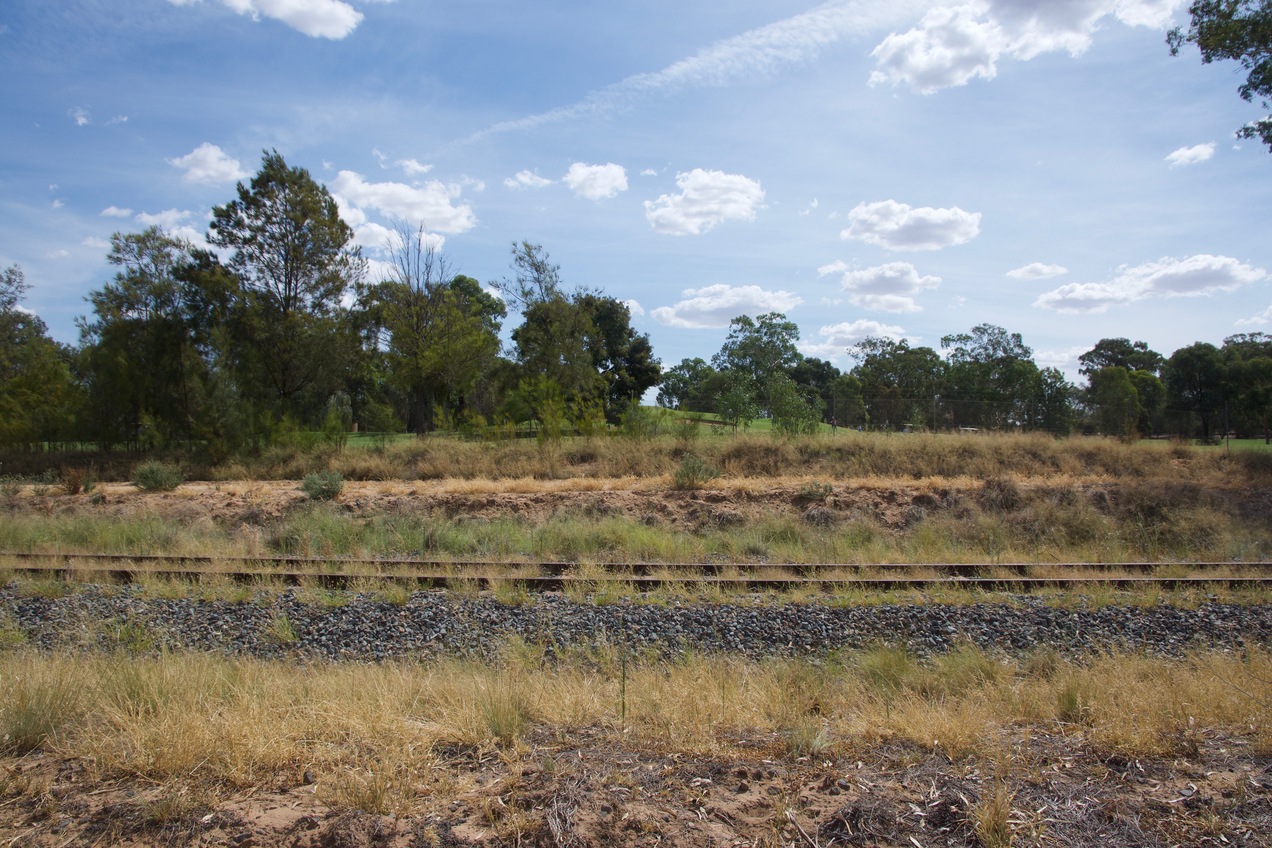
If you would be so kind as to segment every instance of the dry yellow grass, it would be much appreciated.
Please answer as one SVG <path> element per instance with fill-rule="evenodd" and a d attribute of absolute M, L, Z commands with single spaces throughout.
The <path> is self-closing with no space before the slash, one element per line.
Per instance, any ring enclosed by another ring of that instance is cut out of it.
<path fill-rule="evenodd" d="M 1072 664 L 1050 656 L 1019 661 L 989 659 L 969 647 L 927 664 L 890 649 L 832 658 L 827 663 L 692 656 L 678 662 L 642 661 L 605 644 L 589 654 L 546 666 L 537 647 L 514 642 L 498 664 L 451 660 L 425 664 L 308 666 L 183 654 L 152 657 L 47 655 L 20 649 L 0 652 L 0 735 L 9 754 L 44 746 L 92 765 L 98 776 L 131 775 L 154 781 L 248 787 L 283 774 L 294 779 L 307 770 L 319 775 L 319 790 L 354 806 L 401 810 L 423 793 L 454 791 L 438 752 L 449 746 L 516 747 L 530 730 L 567 733 L 580 726 L 625 735 L 626 743 L 689 753 L 718 754 L 740 739 L 784 738 L 793 755 L 817 746 L 845 755 L 887 740 L 904 740 L 957 757 L 973 755 L 992 760 L 1004 730 L 1034 727 L 1079 736 L 1096 749 L 1127 757 L 1189 754 L 1201 734 L 1220 733 L 1238 737 L 1262 752 L 1272 753 L 1272 655 L 1205 652 L 1176 660 L 1135 655 L 1100 655 Z"/>

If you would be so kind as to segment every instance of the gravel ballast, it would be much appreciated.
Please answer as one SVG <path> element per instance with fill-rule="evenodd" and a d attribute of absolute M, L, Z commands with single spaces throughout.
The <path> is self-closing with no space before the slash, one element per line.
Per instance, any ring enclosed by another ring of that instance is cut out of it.
<path fill-rule="evenodd" d="M 488 596 L 465 598 L 442 592 L 415 592 L 406 604 L 391 604 L 367 595 L 352 595 L 342 606 L 309 603 L 293 590 L 260 594 L 254 602 L 146 597 L 136 588 L 86 586 L 61 597 L 22 596 L 13 584 L 0 589 L 0 628 L 24 634 L 17 639 L 42 648 L 169 647 L 259 657 L 373 661 L 402 657 L 464 656 L 494 658 L 513 636 L 551 652 L 607 644 L 663 655 L 731 653 L 749 656 L 813 656 L 837 649 L 892 643 L 924 656 L 971 643 L 987 651 L 1017 655 L 1045 647 L 1072 655 L 1114 649 L 1174 655 L 1193 648 L 1237 649 L 1272 646 L 1272 604 L 1204 603 L 1196 607 L 1117 605 L 1065 608 L 1023 595 L 992 603 L 843 606 L 763 600 L 747 603 L 586 603 L 555 594 L 533 596 L 523 605 L 505 605 Z"/>

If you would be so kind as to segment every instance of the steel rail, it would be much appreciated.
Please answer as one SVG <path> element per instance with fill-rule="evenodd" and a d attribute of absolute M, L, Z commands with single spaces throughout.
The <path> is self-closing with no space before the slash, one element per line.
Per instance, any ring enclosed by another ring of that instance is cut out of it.
<path fill-rule="evenodd" d="M 717 575 L 726 571 L 784 570 L 812 573 L 822 571 L 871 570 L 875 571 L 934 570 L 965 578 L 980 577 L 982 571 L 989 569 L 1009 571 L 1022 575 L 1035 568 L 1068 569 L 1079 571 L 1119 570 L 1141 572 L 1170 567 L 1202 571 L 1232 568 L 1272 572 L 1272 561 L 1059 562 L 895 563 L 698 562 L 684 563 L 619 562 L 586 563 L 603 571 L 632 576 L 650 576 L 659 571 L 678 570 L 703 575 Z M 171 563 L 301 567 L 305 566 L 434 569 L 536 569 L 544 576 L 568 575 L 581 566 L 576 561 L 499 560 L 345 557 L 310 557 L 289 555 L 235 556 L 61 552 L 0 552 L 0 559 L 114 562 L 167 564 Z M 377 573 L 370 576 L 391 577 L 393 573 Z"/>
<path fill-rule="evenodd" d="M 897 569 L 914 568 L 928 570 L 951 569 L 951 564 L 893 564 L 822 566 L 857 570 L 858 574 L 834 576 L 723 575 L 693 571 L 700 565 L 722 568 L 735 567 L 706 564 L 670 567 L 639 564 L 646 568 L 675 569 L 672 573 L 654 575 L 621 570 L 632 566 L 612 565 L 596 574 L 578 575 L 572 563 L 482 562 L 451 562 L 411 560 L 284 558 L 230 558 L 67 554 L 53 554 L 0 554 L 0 559 L 46 560 L 41 564 L 6 567 L 9 572 L 37 576 L 53 575 L 69 580 L 100 579 L 128 583 L 145 577 L 191 581 L 217 576 L 244 584 L 275 582 L 287 585 L 306 585 L 343 590 L 360 581 L 407 581 L 448 588 L 459 586 L 488 588 L 511 583 L 537 592 L 562 590 L 572 586 L 624 585 L 640 591 L 673 586 L 696 586 L 752 591 L 808 588 L 823 592 L 863 589 L 883 590 L 909 588 L 954 587 L 1024 591 L 1052 587 L 1102 586 L 1118 588 L 1148 587 L 1175 588 L 1186 586 L 1262 587 L 1272 584 L 1272 576 L 1146 576 L 1098 574 L 1094 576 L 985 576 L 974 573 L 976 568 L 1004 568 L 1002 564 L 953 564 L 958 568 L 974 569 L 971 574 L 947 573 L 941 576 L 916 576 L 899 573 Z M 172 562 L 309 565 L 320 564 L 345 566 L 339 571 L 294 568 L 213 570 L 166 565 Z M 1161 566 L 1204 568 L 1259 566 L 1263 571 L 1270 563 L 1136 563 L 1150 568 Z M 388 571 L 351 568 L 347 566 L 386 563 L 411 567 Z M 1114 563 L 1047 564 L 1052 567 L 1091 566 L 1104 570 L 1128 565 Z M 738 564 L 755 569 L 802 569 L 803 565 Z M 527 574 L 516 571 L 547 565 L 560 570 Z M 75 560 L 119 563 L 110 565 L 71 565 Z M 880 569 L 883 576 L 864 576 L 859 572 Z"/>

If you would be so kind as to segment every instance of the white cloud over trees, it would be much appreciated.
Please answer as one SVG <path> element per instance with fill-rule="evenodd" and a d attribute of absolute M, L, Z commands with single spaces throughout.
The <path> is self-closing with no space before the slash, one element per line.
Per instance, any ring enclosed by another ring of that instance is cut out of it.
<path fill-rule="evenodd" d="M 339 172 L 330 189 L 341 206 L 342 216 L 350 207 L 362 209 L 370 208 L 390 217 L 406 221 L 414 225 L 424 225 L 430 232 L 461 233 L 472 229 L 476 223 L 476 217 L 469 205 L 456 203 L 462 193 L 460 186 L 433 180 L 421 185 L 411 185 L 395 182 L 371 183 L 355 172 L 344 170 Z"/>
<path fill-rule="evenodd" d="M 671 235 L 699 235 L 726 221 L 735 220 L 749 221 L 754 219 L 766 194 L 758 182 L 739 174 L 727 174 L 720 171 L 695 169 L 689 172 L 678 173 L 676 181 L 680 194 L 665 194 L 653 201 L 645 201 L 646 218 L 655 231 Z"/>
<path fill-rule="evenodd" d="M 650 312 L 653 318 L 663 325 L 687 329 L 726 328 L 732 318 L 745 314 L 754 316 L 770 312 L 785 312 L 804 302 L 798 295 L 787 291 L 770 291 L 754 285 L 740 286 L 717 284 L 697 289 L 687 289 L 682 292 L 682 300 L 670 307 L 658 307 Z"/>
<path fill-rule="evenodd" d="M 850 302 L 862 308 L 877 311 L 904 313 L 922 311 L 914 298 L 922 292 L 939 286 L 942 278 L 920 274 L 913 264 L 902 262 L 894 262 L 858 270 L 846 270 L 843 263 L 836 263 L 818 270 L 823 273 L 834 273 L 842 271 L 841 286 L 849 295 Z"/>
<path fill-rule="evenodd" d="M 1034 302 L 1035 306 L 1065 313 L 1103 313 L 1111 307 L 1157 297 L 1183 297 L 1208 295 L 1220 292 L 1231 292 L 1245 285 L 1264 279 L 1268 272 L 1230 257 L 1199 254 L 1183 259 L 1166 258 L 1132 267 L 1124 267 L 1111 281 L 1068 284 L 1041 295 Z"/>
<path fill-rule="evenodd" d="M 217 146 L 210 143 L 204 142 L 184 156 L 165 160 L 171 165 L 185 171 L 184 179 L 189 182 L 215 184 L 238 181 L 250 175 L 242 169 L 239 161 L 230 156 Z"/>
<path fill-rule="evenodd" d="M 851 322 L 846 322 L 819 327 L 818 333 L 821 341 L 801 343 L 798 348 L 807 356 L 814 356 L 833 361 L 838 360 L 845 355 L 848 349 L 867 338 L 888 338 L 899 341 L 905 337 L 905 331 L 901 326 L 885 324 L 870 319 L 861 319 Z"/>
<path fill-rule="evenodd" d="M 877 202 L 860 204 L 848 213 L 849 226 L 840 233 L 842 239 L 860 241 L 894 251 L 931 251 L 968 242 L 979 234 L 981 213 L 970 213 L 958 207 L 946 208 L 922 207 L 916 208 L 890 199 Z"/>

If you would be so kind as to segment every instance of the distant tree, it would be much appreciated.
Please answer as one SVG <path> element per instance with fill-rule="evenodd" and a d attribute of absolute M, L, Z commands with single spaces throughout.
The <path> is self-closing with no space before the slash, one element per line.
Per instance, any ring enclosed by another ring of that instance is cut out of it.
<path fill-rule="evenodd" d="M 108 262 L 119 269 L 112 280 L 88 296 L 93 315 L 78 320 L 81 337 L 81 356 L 89 385 L 84 421 L 96 440 L 104 444 L 123 443 L 140 449 L 167 446 L 175 440 L 191 441 L 205 407 L 208 364 L 198 342 L 198 331 L 207 329 L 199 313 L 206 303 L 182 278 L 193 259 L 191 245 L 152 226 L 140 233 L 112 235 Z"/>
<path fill-rule="evenodd" d="M 563 406 L 566 414 L 577 422 L 601 415 L 600 422 L 617 423 L 633 401 L 638 402 L 647 390 L 658 383 L 662 370 L 646 334 L 637 333 L 630 325 L 631 313 L 626 303 L 593 291 L 580 289 L 568 294 L 563 289 L 559 267 L 553 263 L 541 246 L 525 242 L 513 245 L 513 277 L 497 283 L 505 298 L 519 308 L 524 322 L 511 333 L 522 374 L 520 397 L 542 419 L 540 412 L 549 407 Z"/>
<path fill-rule="evenodd" d="M 1213 344 L 1198 342 L 1174 352 L 1167 362 L 1164 381 L 1167 391 L 1167 404 L 1183 415 L 1182 427 L 1187 431 L 1193 422 L 1200 426 L 1201 437 L 1206 440 L 1210 439 L 1216 414 L 1222 409 L 1225 398 L 1225 367 L 1219 351 Z"/>
<path fill-rule="evenodd" d="M 559 265 L 552 263 L 548 254 L 541 245 L 524 242 L 512 244 L 512 259 L 513 277 L 500 280 L 496 286 L 507 301 L 522 311 L 534 304 L 565 295 L 562 291 Z"/>
<path fill-rule="evenodd" d="M 1162 419 L 1167 397 L 1166 387 L 1156 374 L 1146 370 L 1129 371 L 1129 377 L 1136 392 L 1140 413 L 1137 425 L 1140 435 L 1150 436 L 1161 430 L 1164 424 Z"/>
<path fill-rule="evenodd" d="M 1077 390 L 1058 369 L 1052 367 L 1042 368 L 1039 374 L 1037 394 L 1030 408 L 1028 426 L 1032 429 L 1044 431 L 1057 436 L 1068 436 L 1073 429 L 1076 417 L 1076 412 L 1074 404 Z"/>
<path fill-rule="evenodd" d="M 1197 44 L 1204 64 L 1219 60 L 1233 60 L 1238 62 L 1247 74 L 1246 81 L 1237 88 L 1240 98 L 1251 103 L 1257 98 L 1264 109 L 1268 109 L 1272 94 L 1272 0 L 1194 0 L 1189 7 L 1191 22 L 1187 31 L 1177 27 L 1167 34 L 1171 55 L 1177 55 L 1184 44 Z M 1259 138 L 1272 152 L 1272 115 L 1250 122 L 1236 131 L 1237 136 L 1243 138 Z"/>
<path fill-rule="evenodd" d="M 70 369 L 71 352 L 48 337 L 45 322 L 20 306 L 29 288 L 20 266 L 13 265 L 0 271 L 0 443 L 14 447 L 66 437 L 77 400 Z"/>
<path fill-rule="evenodd" d="M 280 413 L 289 413 L 303 420 L 321 414 L 327 399 L 340 385 L 355 344 L 341 301 L 347 290 L 362 277 L 365 265 L 353 243 L 353 230 L 341 220 L 335 199 L 302 168 L 289 167 L 277 150 L 264 153 L 261 168 L 248 185 L 237 184 L 237 200 L 214 208 L 208 241 L 230 252 L 227 266 L 239 283 L 233 317 L 237 338 L 238 366 L 247 387 L 273 402 Z"/>
<path fill-rule="evenodd" d="M 589 317 L 593 327 L 586 344 L 593 364 L 603 383 L 603 402 L 607 422 L 616 424 L 632 403 L 639 403 L 647 390 L 658 384 L 661 376 L 661 366 L 653 351 L 647 334 L 637 333 L 631 326 L 630 308 L 622 301 L 593 292 L 581 292 L 572 297 L 572 303 Z"/>
<path fill-rule="evenodd" d="M 870 336 L 847 350 L 856 363 L 851 372 L 860 382 L 862 397 L 871 426 L 880 429 L 898 429 L 906 424 L 932 423 L 934 406 L 942 390 L 946 365 L 937 352 L 926 346 L 911 348 L 908 341 Z"/>
<path fill-rule="evenodd" d="M 389 380 L 407 397 L 407 429 L 412 432 L 430 431 L 438 418 L 453 418 L 464 400 L 492 365 L 500 350 L 499 330 L 506 311 L 502 302 L 484 291 L 476 279 L 452 275 L 444 258 L 421 227 L 413 231 L 400 225 L 389 243 L 390 278 L 373 287 L 371 297 L 384 332 Z"/>
<path fill-rule="evenodd" d="M 1138 394 L 1127 370 L 1119 365 L 1103 367 L 1091 375 L 1091 399 L 1098 430 L 1101 434 L 1127 439 L 1138 435 L 1138 423 L 1141 411 Z"/>
<path fill-rule="evenodd" d="M 943 405 L 954 412 L 954 426 L 985 426 L 1002 429 L 1011 426 L 1026 426 L 1032 410 L 1038 401 L 1040 372 L 1032 358 L 1033 350 L 1023 343 L 1021 335 L 991 324 L 980 324 L 967 333 L 948 335 L 941 339 L 941 346 L 949 350 L 942 397 Z"/>
<path fill-rule="evenodd" d="M 841 374 L 840 370 L 831 362 L 814 357 L 802 357 L 788 372 L 792 380 L 804 389 L 806 395 L 809 391 L 818 398 L 827 420 L 832 416 L 833 386 Z"/>
<path fill-rule="evenodd" d="M 861 381 L 853 374 L 841 374 L 832 381 L 830 388 L 831 402 L 827 412 L 836 426 L 854 428 L 867 426 L 868 422 Z"/>
<path fill-rule="evenodd" d="M 1106 338 L 1099 340 L 1092 349 L 1079 356 L 1080 373 L 1088 377 L 1105 367 L 1118 366 L 1129 371 L 1144 371 L 1158 375 L 1165 363 L 1165 358 L 1159 353 L 1148 348 L 1147 344 L 1142 341 L 1133 342 L 1125 338 Z"/>
<path fill-rule="evenodd" d="M 1247 431 L 1253 430 L 1262 434 L 1267 442 L 1272 442 L 1272 336 L 1264 333 L 1236 334 L 1225 339 L 1221 352 L 1225 362 L 1227 380 L 1233 413 L 1240 428 Z"/>
<path fill-rule="evenodd" d="M 670 409 L 699 412 L 715 412 L 715 397 L 705 394 L 717 371 L 703 359 L 695 357 L 685 359 L 662 374 L 657 401 L 659 405 Z"/>
<path fill-rule="evenodd" d="M 736 317 L 730 321 L 729 333 L 720 351 L 713 356 L 712 364 L 719 371 L 729 371 L 737 377 L 731 391 L 738 391 L 745 387 L 751 392 L 755 407 L 764 415 L 772 414 L 774 392 L 779 390 L 780 377 L 789 378 L 789 372 L 802 360 L 796 345 L 799 339 L 799 327 L 780 313 L 767 313 L 754 319 L 745 315 Z"/>
<path fill-rule="evenodd" d="M 760 416 L 761 411 L 756 401 L 756 393 L 751 381 L 747 379 L 738 371 L 728 370 L 719 372 L 719 388 L 715 394 L 716 411 L 722 421 L 730 426 L 736 431 L 739 426 L 745 426 Z"/>
<path fill-rule="evenodd" d="M 766 394 L 770 405 L 769 416 L 774 430 L 785 435 L 811 434 L 817 431 L 823 409 L 823 402 L 815 390 L 808 386 L 800 385 L 785 373 L 777 373 L 766 382 Z"/>

